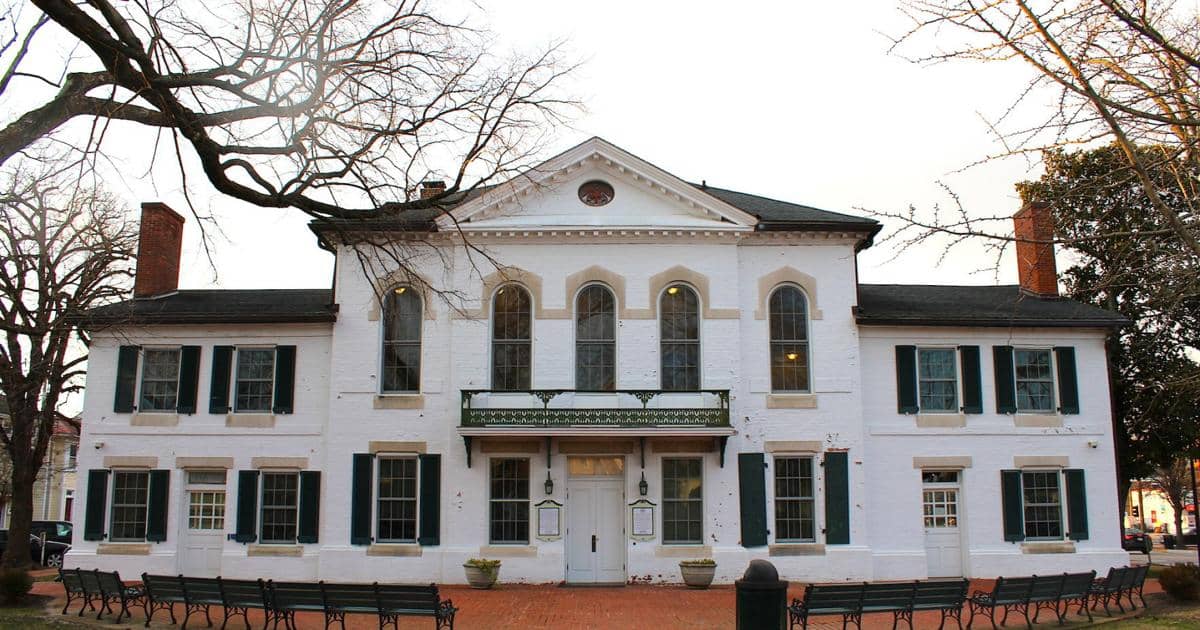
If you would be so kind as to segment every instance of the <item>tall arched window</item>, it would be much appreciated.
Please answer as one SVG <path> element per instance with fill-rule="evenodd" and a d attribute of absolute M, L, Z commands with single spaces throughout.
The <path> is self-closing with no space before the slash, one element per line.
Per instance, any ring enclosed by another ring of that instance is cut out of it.
<path fill-rule="evenodd" d="M 810 391 L 810 382 L 808 338 L 807 303 L 804 293 L 794 286 L 786 285 L 775 290 L 769 300 L 771 379 L 773 391 Z"/>
<path fill-rule="evenodd" d="M 398 286 L 388 291 L 384 299 L 383 312 L 383 363 L 382 392 L 417 392 L 420 388 L 422 301 L 420 296 L 412 287 Z"/>
<path fill-rule="evenodd" d="M 493 298 L 492 351 L 492 386 L 493 390 L 521 391 L 531 389 L 531 298 L 525 289 L 517 285 L 505 285 L 496 292 Z"/>
<path fill-rule="evenodd" d="M 593 284 L 586 287 L 578 294 L 576 302 L 576 345 L 575 352 L 576 374 L 576 389 L 585 390 L 611 391 L 615 389 L 615 300 L 612 292 L 602 285 Z"/>
<path fill-rule="evenodd" d="M 661 388 L 666 391 L 691 391 L 700 389 L 699 301 L 695 292 L 687 285 L 675 284 L 668 287 L 660 297 L 660 324 Z"/>

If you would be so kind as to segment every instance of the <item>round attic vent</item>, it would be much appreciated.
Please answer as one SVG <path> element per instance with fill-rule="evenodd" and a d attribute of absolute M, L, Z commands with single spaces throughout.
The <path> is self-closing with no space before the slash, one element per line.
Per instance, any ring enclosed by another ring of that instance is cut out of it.
<path fill-rule="evenodd" d="M 612 201 L 614 197 L 614 189 L 609 183 L 599 180 L 592 180 L 582 184 L 578 190 L 579 199 L 585 204 L 589 206 L 597 207 L 605 205 Z"/>

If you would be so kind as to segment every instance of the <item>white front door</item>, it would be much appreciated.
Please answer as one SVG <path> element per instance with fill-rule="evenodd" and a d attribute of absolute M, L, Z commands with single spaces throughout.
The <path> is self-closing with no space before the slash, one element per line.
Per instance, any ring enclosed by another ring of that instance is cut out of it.
<path fill-rule="evenodd" d="M 927 557 L 928 577 L 962 577 L 962 545 L 961 536 L 962 518 L 959 499 L 958 471 L 925 471 L 922 495 L 925 545 Z"/>
<path fill-rule="evenodd" d="M 566 514 L 567 581 L 571 583 L 624 583 L 625 579 L 624 484 L 624 477 L 583 477 L 568 479 L 565 510 Z"/>
<path fill-rule="evenodd" d="M 188 471 L 190 482 L 183 493 L 186 504 L 180 559 L 180 571 L 185 575 L 199 577 L 217 577 L 221 571 L 221 556 L 225 534 L 226 491 L 224 485 L 225 472 Z"/>

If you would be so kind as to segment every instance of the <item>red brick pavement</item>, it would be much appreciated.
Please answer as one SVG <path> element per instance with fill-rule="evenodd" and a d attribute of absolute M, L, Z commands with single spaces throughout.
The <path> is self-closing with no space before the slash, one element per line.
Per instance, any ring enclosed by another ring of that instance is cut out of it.
<path fill-rule="evenodd" d="M 693 590 L 678 586 L 649 586 L 567 588 L 551 585 L 501 585 L 492 590 L 475 590 L 462 586 L 443 586 L 441 596 L 451 598 L 459 609 L 455 626 L 458 630 L 575 629 L 613 630 L 726 629 L 735 628 L 735 594 L 732 586 L 719 586 L 704 590 Z M 368 615 L 352 615 L 347 618 L 347 630 L 374 630 L 378 628 L 376 617 Z M 864 617 L 863 630 L 891 629 L 891 614 L 869 614 Z M 64 600 L 60 583 L 40 582 L 35 585 L 35 593 L 54 596 L 59 610 Z M 300 614 L 297 619 L 299 630 L 323 630 L 323 617 L 318 614 Z M 938 613 L 918 613 L 914 625 L 917 630 L 938 628 Z M 817 618 L 810 626 L 813 630 L 841 629 L 840 617 Z M 434 628 L 434 622 L 424 617 L 401 620 L 401 628 Z M 263 619 L 261 612 L 251 612 L 251 625 L 259 630 Z M 1043 623 L 1038 627 L 1057 628 L 1052 615 L 1043 614 Z M 1156 580 L 1147 580 L 1146 594 L 1161 592 Z M 802 596 L 803 585 L 793 585 L 789 590 L 789 598 Z M 164 626 L 168 618 L 165 612 L 158 612 L 154 626 Z M 193 617 L 189 628 L 205 629 L 204 620 Z M 990 581 L 972 581 L 971 589 L 990 587 Z M 231 630 L 243 630 L 240 619 L 230 623 Z M 138 609 L 133 620 L 139 627 L 144 618 Z M 176 616 L 182 621 L 182 607 L 177 607 Z M 214 608 L 214 614 L 219 628 L 219 611 Z M 1018 628 L 1024 624 L 1012 623 L 1009 628 Z M 78 609 L 72 604 L 71 614 Z M 975 626 L 987 627 L 987 622 Z"/>

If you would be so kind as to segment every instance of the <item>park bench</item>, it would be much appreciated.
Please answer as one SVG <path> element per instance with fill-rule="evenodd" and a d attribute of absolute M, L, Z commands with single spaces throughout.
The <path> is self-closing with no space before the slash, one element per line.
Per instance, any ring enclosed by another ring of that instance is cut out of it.
<path fill-rule="evenodd" d="M 210 607 L 215 605 L 223 607 L 223 630 L 231 618 L 241 615 L 248 630 L 249 630 L 248 610 L 252 608 L 265 610 L 267 606 L 264 586 L 261 580 L 232 580 L 221 578 L 200 578 L 179 576 L 160 576 L 143 574 L 142 578 L 146 594 L 144 606 L 146 613 L 146 627 L 157 610 L 167 610 L 173 623 L 177 623 L 173 608 L 177 604 L 184 605 L 185 613 L 182 627 L 186 628 L 191 615 L 204 612 L 208 626 L 212 625 Z"/>
<path fill-rule="evenodd" d="M 955 619 L 961 628 L 961 609 L 967 593 L 967 580 L 936 580 L 888 583 L 818 584 L 807 585 L 803 599 L 795 599 L 789 608 L 790 627 L 799 626 L 806 630 L 810 616 L 841 615 L 844 629 L 850 622 L 860 629 L 862 613 L 892 612 L 894 630 L 902 619 L 912 628 L 914 611 L 939 610 L 943 627 L 947 617 Z"/>
<path fill-rule="evenodd" d="M 145 595 L 143 589 L 138 586 L 128 586 L 121 579 L 118 572 L 102 572 L 94 569 L 91 573 L 95 576 L 100 596 L 101 609 L 97 616 L 98 621 L 106 610 L 111 614 L 112 610 L 111 605 L 120 604 L 120 609 L 114 622 L 119 623 L 124 616 L 132 617 L 129 607 L 143 602 Z M 86 577 L 90 572 L 80 571 L 85 588 L 90 590 L 90 580 Z"/>
<path fill-rule="evenodd" d="M 435 585 L 403 585 L 316 583 L 277 582 L 269 581 L 267 585 L 271 619 L 277 624 L 281 619 L 286 626 L 294 630 L 296 612 L 322 612 L 326 628 L 336 622 L 344 630 L 346 614 L 377 614 L 381 628 L 389 624 L 397 629 L 400 616 L 434 616 L 437 628 L 452 628 L 456 609 L 449 600 L 441 601 Z"/>
<path fill-rule="evenodd" d="M 1122 597 L 1127 598 L 1131 609 L 1137 609 L 1133 597 L 1136 593 L 1145 608 L 1146 604 L 1143 594 L 1144 583 L 1149 569 L 1148 565 L 1132 567 L 1114 567 L 1110 569 L 1106 577 L 1095 580 L 1091 586 L 1090 593 L 1093 608 L 1098 604 L 1102 604 L 1106 614 L 1111 617 L 1110 603 L 1115 603 L 1122 614 L 1126 610 L 1121 602 Z"/>
<path fill-rule="evenodd" d="M 66 602 L 60 614 L 67 614 L 69 607 L 73 601 L 78 599 L 82 602 L 78 615 L 82 616 L 86 607 L 95 610 L 93 598 L 84 587 L 82 578 L 79 569 L 64 569 L 60 567 L 58 571 L 60 580 L 64 587 L 66 598 Z"/>
<path fill-rule="evenodd" d="M 155 612 L 159 610 L 165 610 L 169 613 L 172 624 L 177 623 L 173 608 L 175 604 L 186 604 L 185 594 L 182 583 L 183 576 L 169 576 L 151 575 L 143 573 L 142 582 L 146 595 L 143 605 L 146 619 L 144 627 L 148 627 Z"/>
<path fill-rule="evenodd" d="M 1008 614 L 1014 610 L 1020 612 L 1025 619 L 1028 629 L 1032 627 L 1042 609 L 1053 610 L 1058 620 L 1062 623 L 1071 602 L 1076 601 L 1085 606 L 1088 594 L 1081 594 L 1083 580 L 1091 581 L 1095 575 L 1094 571 L 1087 573 L 1018 577 L 999 577 L 990 591 L 976 591 L 968 601 L 970 616 L 967 627 L 970 630 L 977 615 L 986 614 L 994 629 L 998 629 L 995 618 L 997 609 L 1004 611 L 999 625 L 1006 625 Z"/>
<path fill-rule="evenodd" d="M 266 586 L 262 580 L 231 580 L 218 577 L 218 581 L 224 612 L 221 630 L 224 630 L 229 620 L 236 616 L 242 616 L 246 630 L 250 630 L 248 615 L 249 609 L 260 609 L 266 611 L 268 607 L 268 600 Z"/>
<path fill-rule="evenodd" d="M 436 584 L 430 584 L 426 586 L 416 585 L 382 584 L 374 584 L 379 604 L 378 612 L 381 628 L 389 624 L 398 630 L 398 620 L 400 616 L 434 616 L 438 630 L 444 627 L 453 630 L 455 616 L 457 609 L 449 599 L 441 600 Z"/>

